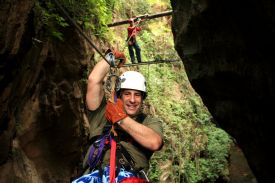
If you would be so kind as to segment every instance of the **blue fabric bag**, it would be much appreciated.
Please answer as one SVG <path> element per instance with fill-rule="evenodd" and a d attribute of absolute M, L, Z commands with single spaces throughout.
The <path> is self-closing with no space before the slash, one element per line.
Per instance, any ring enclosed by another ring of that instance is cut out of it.
<path fill-rule="evenodd" d="M 110 171 L 110 167 L 108 166 L 106 166 L 103 171 L 103 173 L 101 177 L 100 174 L 99 170 L 97 170 L 89 174 L 84 175 L 73 181 L 71 182 L 74 183 L 109 183 L 110 181 L 109 173 Z M 116 183 L 118 183 L 127 178 L 134 177 L 136 176 L 131 172 L 127 171 L 123 168 L 120 168 L 120 170 L 116 178 Z"/>

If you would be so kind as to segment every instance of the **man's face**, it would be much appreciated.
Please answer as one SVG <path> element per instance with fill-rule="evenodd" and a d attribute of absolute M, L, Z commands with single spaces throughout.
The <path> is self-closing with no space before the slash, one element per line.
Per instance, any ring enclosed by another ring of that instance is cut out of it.
<path fill-rule="evenodd" d="M 129 116 L 134 116 L 138 114 L 140 112 L 142 103 L 142 93 L 140 91 L 128 89 L 123 89 L 122 92 L 121 98 L 123 102 L 124 108 L 126 112 Z"/>

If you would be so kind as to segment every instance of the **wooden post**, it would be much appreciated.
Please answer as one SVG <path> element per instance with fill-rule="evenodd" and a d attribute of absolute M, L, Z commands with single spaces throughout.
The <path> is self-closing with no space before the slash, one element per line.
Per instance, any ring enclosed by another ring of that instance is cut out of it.
<path fill-rule="evenodd" d="M 171 11 L 167 11 L 155 14 L 149 15 L 143 15 L 135 17 L 135 18 L 148 19 L 152 19 L 161 17 L 165 16 L 169 16 L 172 15 L 172 9 Z M 109 27 L 117 26 L 125 24 L 128 24 L 128 20 L 122 20 L 124 21 L 120 21 L 112 23 L 107 25 Z"/>

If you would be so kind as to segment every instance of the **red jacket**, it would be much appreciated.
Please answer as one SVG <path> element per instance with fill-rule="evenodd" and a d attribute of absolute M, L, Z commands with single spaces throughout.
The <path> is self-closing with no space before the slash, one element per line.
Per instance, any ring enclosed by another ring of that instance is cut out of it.
<path fill-rule="evenodd" d="M 134 39 L 136 36 L 137 32 L 141 31 L 142 29 L 139 27 L 134 26 L 130 26 L 127 28 L 128 32 L 128 39 L 130 37 Z"/>

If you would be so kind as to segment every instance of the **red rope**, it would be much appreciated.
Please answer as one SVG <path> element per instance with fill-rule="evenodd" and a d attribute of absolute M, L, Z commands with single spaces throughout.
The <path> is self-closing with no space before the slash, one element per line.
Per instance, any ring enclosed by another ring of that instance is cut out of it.
<path fill-rule="evenodd" d="M 110 183 L 115 183 L 115 178 L 116 162 L 116 142 L 112 137 L 111 144 L 110 160 Z"/>

